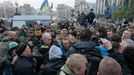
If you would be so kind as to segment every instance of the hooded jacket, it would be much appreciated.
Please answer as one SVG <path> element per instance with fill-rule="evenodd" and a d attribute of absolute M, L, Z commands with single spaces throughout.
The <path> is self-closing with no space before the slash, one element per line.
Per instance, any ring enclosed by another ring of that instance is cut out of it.
<path fill-rule="evenodd" d="M 67 56 L 67 57 L 71 54 L 76 53 L 80 50 L 77 49 L 87 49 L 89 50 L 90 49 L 91 50 L 96 47 L 96 43 L 95 43 L 92 41 L 81 41 L 75 44 L 68 50 L 66 54 Z M 85 50 L 85 51 L 86 51 L 87 50 Z"/>
<path fill-rule="evenodd" d="M 86 73 L 89 75 L 96 75 L 97 73 L 99 64 L 102 58 L 100 50 L 94 48 L 97 46 L 96 43 L 95 43 L 92 41 L 81 41 L 75 44 L 67 51 L 66 56 L 68 57 L 70 54 L 77 53 L 83 54 L 85 57 L 86 55 L 86 57 L 89 63 L 90 61 L 91 65 L 90 67 L 88 67 L 89 71 L 89 72 Z"/>
<path fill-rule="evenodd" d="M 40 67 L 42 64 L 46 65 L 48 63 L 49 59 L 48 54 L 50 53 L 48 53 L 50 48 L 48 46 L 41 44 L 40 44 L 34 48 L 33 49 L 32 56 L 36 59 L 37 63 L 36 66 L 36 70 L 37 72 L 40 71 Z"/>
<path fill-rule="evenodd" d="M 49 62 L 45 65 L 43 70 L 42 75 L 56 75 L 58 71 L 59 69 L 60 71 L 60 69 L 64 64 L 65 60 L 63 59 L 62 58 L 62 53 L 61 49 L 57 46 L 56 45 L 52 45 L 52 46 L 49 51 Z"/>
<path fill-rule="evenodd" d="M 60 70 L 61 70 L 59 75 L 76 75 L 66 66 L 68 65 L 64 65 Z"/>

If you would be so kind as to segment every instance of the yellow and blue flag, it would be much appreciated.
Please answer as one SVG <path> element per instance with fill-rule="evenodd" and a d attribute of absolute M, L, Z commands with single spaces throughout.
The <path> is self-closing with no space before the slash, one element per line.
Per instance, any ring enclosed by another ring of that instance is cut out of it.
<path fill-rule="evenodd" d="M 42 13 L 43 13 L 49 9 L 50 8 L 49 5 L 48 0 L 44 0 L 44 1 L 41 6 L 40 11 Z"/>

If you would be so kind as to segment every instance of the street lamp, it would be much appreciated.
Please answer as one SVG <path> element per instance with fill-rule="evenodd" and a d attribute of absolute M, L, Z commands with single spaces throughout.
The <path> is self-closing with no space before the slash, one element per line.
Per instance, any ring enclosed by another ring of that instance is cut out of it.
<path fill-rule="evenodd" d="M 134 7 L 134 4 L 133 4 L 132 5 L 132 20 L 134 23 L 134 14 L 133 16 L 134 13 L 134 9 L 133 11 Z M 134 0 L 132 0 L 132 3 L 133 3 L 134 2 Z"/>
<path fill-rule="evenodd" d="M 18 3 L 16 1 L 15 4 L 16 10 L 15 15 L 20 15 L 18 12 Z"/>

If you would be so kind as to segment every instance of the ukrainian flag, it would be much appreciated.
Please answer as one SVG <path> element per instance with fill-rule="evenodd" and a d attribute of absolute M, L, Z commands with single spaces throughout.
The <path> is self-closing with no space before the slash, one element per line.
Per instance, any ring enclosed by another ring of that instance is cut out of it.
<path fill-rule="evenodd" d="M 44 1 L 41 6 L 40 11 L 42 13 L 43 13 L 49 9 L 50 8 L 49 5 L 48 0 L 44 0 Z"/>

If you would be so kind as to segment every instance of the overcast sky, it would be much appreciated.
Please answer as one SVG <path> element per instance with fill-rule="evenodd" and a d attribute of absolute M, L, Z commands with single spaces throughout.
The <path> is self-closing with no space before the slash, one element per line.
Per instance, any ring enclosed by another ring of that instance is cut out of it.
<path fill-rule="evenodd" d="M 40 8 L 41 5 L 44 0 L 0 0 L 0 2 L 6 1 L 10 1 L 14 3 L 15 1 L 18 2 L 19 5 L 22 5 L 26 3 L 31 4 L 31 6 L 33 6 L 35 8 Z M 73 7 L 74 5 L 75 0 L 48 0 L 50 6 L 53 1 L 53 5 L 54 9 L 53 7 L 54 11 L 59 3 L 60 4 L 63 3 Z M 87 0 L 85 1 L 95 3 L 97 1 L 95 0 Z"/>

